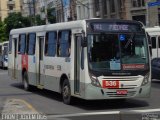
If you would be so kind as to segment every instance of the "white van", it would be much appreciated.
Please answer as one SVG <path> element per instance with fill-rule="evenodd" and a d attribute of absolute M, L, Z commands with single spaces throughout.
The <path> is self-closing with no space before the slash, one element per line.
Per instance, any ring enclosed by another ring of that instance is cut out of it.
<path fill-rule="evenodd" d="M 7 40 L 6 42 L 0 43 L 0 67 L 4 69 L 4 68 L 8 68 L 8 43 L 9 43 Z"/>
<path fill-rule="evenodd" d="M 154 26 L 156 27 L 145 28 L 146 32 L 149 34 L 151 42 L 152 48 L 152 59 L 155 58 L 160 57 L 160 27 L 158 26 Z"/>

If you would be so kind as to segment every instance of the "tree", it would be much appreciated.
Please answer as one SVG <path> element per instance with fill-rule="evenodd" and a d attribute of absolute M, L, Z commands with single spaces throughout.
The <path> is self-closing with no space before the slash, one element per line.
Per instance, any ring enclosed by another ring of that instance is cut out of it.
<path fill-rule="evenodd" d="M 6 29 L 5 31 L 6 27 L 6 23 L 5 25 L 1 20 L 0 23 L 0 42 L 2 42 L 8 40 L 7 37 L 6 32 L 5 34 Z"/>
<path fill-rule="evenodd" d="M 35 16 L 36 24 L 37 25 L 45 25 L 45 20 L 42 20 L 40 16 L 41 15 L 37 15 Z"/>
<path fill-rule="evenodd" d="M 6 36 L 9 36 L 10 30 L 13 29 L 25 27 L 27 27 L 31 26 L 31 25 L 30 21 L 28 17 L 24 17 L 20 14 L 22 13 L 13 13 L 9 14 L 10 15 L 6 18 L 5 18 L 4 22 L 6 25 L 6 32 L 8 35 Z"/>
<path fill-rule="evenodd" d="M 56 23 L 56 13 L 55 8 L 48 8 L 47 10 L 47 14 L 49 23 L 52 23 L 50 24 L 55 23 Z"/>

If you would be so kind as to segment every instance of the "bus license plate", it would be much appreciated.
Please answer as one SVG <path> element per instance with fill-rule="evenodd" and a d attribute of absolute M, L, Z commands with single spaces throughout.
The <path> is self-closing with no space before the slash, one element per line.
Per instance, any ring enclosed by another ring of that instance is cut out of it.
<path fill-rule="evenodd" d="M 103 83 L 103 88 L 119 88 L 119 81 L 108 81 L 104 80 Z"/>
<path fill-rule="evenodd" d="M 118 90 L 116 91 L 118 95 L 127 95 L 128 91 L 126 90 Z"/>

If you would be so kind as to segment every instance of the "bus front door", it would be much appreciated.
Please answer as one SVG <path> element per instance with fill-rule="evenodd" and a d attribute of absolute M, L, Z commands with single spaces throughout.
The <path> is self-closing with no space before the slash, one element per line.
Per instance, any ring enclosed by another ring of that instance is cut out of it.
<path fill-rule="evenodd" d="M 13 43 L 14 47 L 13 45 L 14 52 L 13 57 L 13 69 L 12 76 L 15 80 L 17 77 L 17 72 L 18 68 L 17 57 L 18 52 L 17 47 L 17 40 L 18 42 L 17 38 L 13 38 Z"/>
<path fill-rule="evenodd" d="M 74 57 L 75 55 L 74 60 L 74 94 L 80 95 L 80 90 L 81 92 L 80 88 L 83 86 L 81 86 L 81 82 L 85 82 L 81 80 L 84 80 L 83 76 L 84 78 L 83 72 L 84 74 L 83 67 L 82 67 L 84 63 L 83 50 L 83 48 L 81 46 L 81 41 L 82 37 L 81 34 L 76 34 L 75 37 L 75 46 Z"/>
<path fill-rule="evenodd" d="M 44 75 L 45 77 L 44 68 L 43 56 L 44 58 L 43 54 L 44 48 L 44 37 L 38 37 L 39 41 L 38 39 L 39 45 L 38 44 L 39 49 L 38 58 L 39 58 L 38 67 L 38 78 L 37 85 L 38 83 L 38 88 L 42 89 L 44 84 Z"/>

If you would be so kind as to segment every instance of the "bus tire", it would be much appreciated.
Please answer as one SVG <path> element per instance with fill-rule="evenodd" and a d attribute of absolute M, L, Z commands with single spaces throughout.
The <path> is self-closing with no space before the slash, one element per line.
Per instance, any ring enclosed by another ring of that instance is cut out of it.
<path fill-rule="evenodd" d="M 64 103 L 69 105 L 70 103 L 71 105 L 71 91 L 69 81 L 66 79 L 65 79 L 62 86 L 62 95 L 63 101 Z"/>
<path fill-rule="evenodd" d="M 23 85 L 25 90 L 28 91 L 29 91 L 29 85 L 27 72 L 24 72 L 23 79 Z"/>

